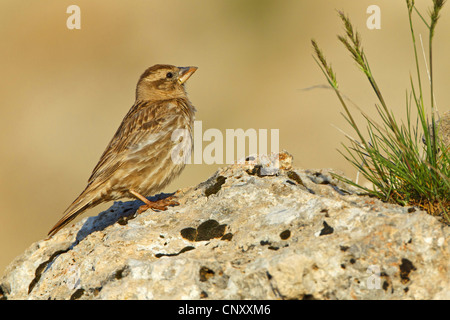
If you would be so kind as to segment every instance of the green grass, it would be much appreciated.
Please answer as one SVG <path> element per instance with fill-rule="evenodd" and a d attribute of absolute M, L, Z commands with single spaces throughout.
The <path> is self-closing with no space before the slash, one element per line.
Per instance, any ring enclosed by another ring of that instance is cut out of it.
<path fill-rule="evenodd" d="M 416 73 L 415 80 L 410 75 L 411 89 L 406 93 L 405 104 L 407 113 L 406 121 L 398 121 L 387 104 L 371 70 L 366 55 L 363 50 L 360 36 L 353 26 L 349 18 L 342 12 L 337 12 L 344 25 L 345 34 L 338 36 L 339 40 L 350 53 L 352 57 L 369 82 L 377 97 L 375 105 L 379 120 L 371 119 L 362 109 L 357 108 L 366 121 L 363 128 L 356 123 L 340 90 L 336 75 L 315 40 L 311 40 L 315 54 L 314 58 L 334 91 L 344 109 L 343 115 L 356 134 L 355 138 L 347 136 L 349 144 L 342 144 L 345 151 L 340 153 L 371 183 L 370 189 L 342 176 L 336 176 L 338 179 L 362 189 L 365 194 L 377 197 L 384 201 L 405 205 L 412 205 L 420 207 L 433 215 L 441 217 L 443 222 L 450 224 L 450 189 L 448 148 L 439 137 L 439 124 L 435 102 L 434 91 L 432 49 L 433 39 L 441 10 L 447 0 L 432 0 L 433 5 L 429 12 L 428 20 L 417 10 L 413 0 L 406 0 Z M 417 16 L 428 29 L 428 85 L 421 82 L 421 74 L 413 20 Z M 431 100 L 425 103 L 423 92 L 426 88 L 430 92 Z M 413 107 L 417 112 L 415 121 L 412 114 Z"/>

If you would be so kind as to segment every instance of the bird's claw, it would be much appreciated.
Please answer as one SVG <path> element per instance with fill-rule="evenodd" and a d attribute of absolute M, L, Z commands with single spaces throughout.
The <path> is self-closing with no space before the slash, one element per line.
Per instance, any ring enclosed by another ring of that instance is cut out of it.
<path fill-rule="evenodd" d="M 155 201 L 150 201 L 147 203 L 139 207 L 137 211 L 137 215 L 149 209 L 151 209 L 155 211 L 166 211 L 168 208 L 168 206 L 176 206 L 180 205 L 179 202 L 175 201 L 171 196 L 167 198 Z"/>

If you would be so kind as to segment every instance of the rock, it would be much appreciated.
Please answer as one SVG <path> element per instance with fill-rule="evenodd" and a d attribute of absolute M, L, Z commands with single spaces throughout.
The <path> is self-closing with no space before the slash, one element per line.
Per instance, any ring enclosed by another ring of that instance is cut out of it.
<path fill-rule="evenodd" d="M 36 242 L 9 265 L 0 283 L 0 296 L 6 299 L 450 299 L 449 246 L 449 227 L 422 211 L 384 203 L 376 199 L 358 195 L 356 190 L 333 178 L 333 170 L 305 170 L 292 167 L 292 157 L 284 151 L 277 157 L 249 157 L 247 162 L 222 168 L 206 181 L 196 186 L 176 192 L 180 205 L 163 212 L 147 211 L 135 216 L 139 201 L 117 202 L 108 210 L 68 226 L 50 239 Z"/>
<path fill-rule="evenodd" d="M 438 118 L 437 123 L 438 137 L 446 148 L 448 150 L 450 147 L 450 111 L 445 111 L 442 116 Z M 432 137 L 433 137 L 432 125 L 431 127 L 431 124 L 428 128 Z M 424 134 L 422 137 L 422 141 L 426 146 L 426 140 Z"/>
<path fill-rule="evenodd" d="M 448 111 L 444 113 L 439 121 L 439 134 L 441 138 L 444 145 L 448 148 L 450 148 L 450 111 Z"/>

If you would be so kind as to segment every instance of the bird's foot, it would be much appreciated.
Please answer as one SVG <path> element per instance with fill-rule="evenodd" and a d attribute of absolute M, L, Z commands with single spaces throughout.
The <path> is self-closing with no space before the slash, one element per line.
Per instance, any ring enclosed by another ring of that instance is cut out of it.
<path fill-rule="evenodd" d="M 178 206 L 180 202 L 174 201 L 172 196 L 167 198 L 154 201 L 147 200 L 146 204 L 139 207 L 138 211 L 137 209 L 137 214 L 139 214 L 149 209 L 151 209 L 155 211 L 166 211 L 168 208 L 168 206 Z"/>
<path fill-rule="evenodd" d="M 170 206 L 178 206 L 179 204 L 178 202 L 174 200 L 175 196 L 170 196 L 166 198 L 155 201 L 151 201 L 146 198 L 140 194 L 133 190 L 130 190 L 130 193 L 145 203 L 145 205 L 140 206 L 138 210 L 137 209 L 136 214 L 139 214 L 146 210 L 151 209 L 155 211 L 166 211 L 169 205 Z"/>

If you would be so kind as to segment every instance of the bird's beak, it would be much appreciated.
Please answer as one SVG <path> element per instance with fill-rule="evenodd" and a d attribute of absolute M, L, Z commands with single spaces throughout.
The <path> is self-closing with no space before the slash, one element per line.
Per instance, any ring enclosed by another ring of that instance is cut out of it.
<path fill-rule="evenodd" d="M 178 78 L 178 82 L 181 84 L 184 84 L 190 77 L 198 68 L 196 67 L 179 67 L 180 71 L 180 74 Z"/>

